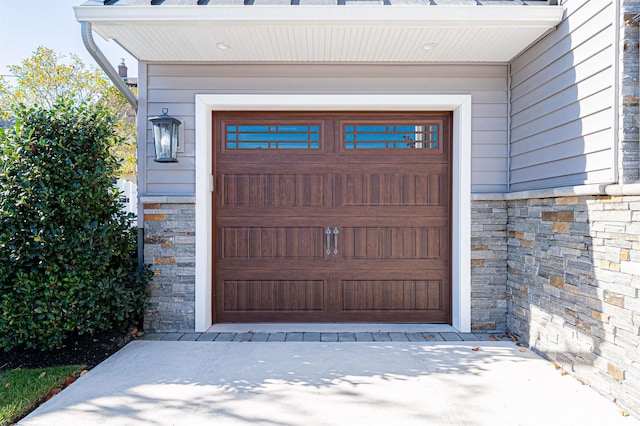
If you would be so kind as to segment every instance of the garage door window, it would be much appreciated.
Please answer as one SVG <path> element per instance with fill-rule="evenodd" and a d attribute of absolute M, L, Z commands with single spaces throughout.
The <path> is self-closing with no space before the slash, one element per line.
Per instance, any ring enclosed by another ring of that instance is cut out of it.
<path fill-rule="evenodd" d="M 423 149 L 438 150 L 439 146 L 439 126 L 436 124 L 424 125 L 410 124 L 392 125 L 382 124 L 368 125 L 364 124 L 350 125 L 344 125 L 344 147 L 349 150 L 368 149 Z"/>
<path fill-rule="evenodd" d="M 317 125 L 307 125 L 271 124 L 267 125 L 259 124 L 245 124 L 241 125 L 226 125 L 226 148 L 230 150 L 252 150 L 259 149 L 282 150 L 316 150 L 320 148 L 320 127 Z"/>

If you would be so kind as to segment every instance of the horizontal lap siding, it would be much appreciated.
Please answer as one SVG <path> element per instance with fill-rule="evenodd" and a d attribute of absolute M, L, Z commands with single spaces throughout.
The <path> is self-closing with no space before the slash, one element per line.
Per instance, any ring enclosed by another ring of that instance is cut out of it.
<path fill-rule="evenodd" d="M 147 64 L 147 86 L 148 116 L 160 115 L 163 108 L 169 108 L 169 114 L 180 118 L 184 124 L 184 153 L 179 153 L 179 163 L 155 163 L 151 125 L 147 126 L 146 145 L 147 159 L 141 163 L 145 166 L 146 185 L 142 190 L 148 194 L 179 194 L 192 195 L 195 191 L 195 94 L 261 94 L 276 93 L 299 94 L 359 94 L 363 93 L 386 94 L 470 94 L 472 98 L 472 183 L 474 192 L 503 192 L 507 186 L 507 98 L 508 74 L 507 67 L 502 65 L 434 65 L 430 66 L 406 65 L 262 65 L 163 64 Z"/>
<path fill-rule="evenodd" d="M 615 91 L 614 44 L 616 33 L 614 25 L 615 10 L 612 1 L 589 1 L 569 0 L 562 3 L 566 7 L 565 18 L 557 29 L 514 60 L 511 66 L 511 112 L 510 189 L 514 191 L 583 184 L 612 182 L 615 178 L 615 118 L 614 113 Z"/>

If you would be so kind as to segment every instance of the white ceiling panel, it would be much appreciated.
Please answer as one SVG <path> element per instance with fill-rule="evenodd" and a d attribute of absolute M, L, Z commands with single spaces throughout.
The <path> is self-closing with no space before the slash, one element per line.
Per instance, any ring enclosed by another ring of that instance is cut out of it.
<path fill-rule="evenodd" d="M 563 8 L 547 6 L 514 7 L 510 6 L 440 6 L 436 7 L 416 6 L 224 6 L 208 7 L 186 6 L 141 6 L 121 7 L 97 6 L 93 4 L 75 7 L 77 20 L 90 22 L 94 30 L 103 38 L 115 40 L 139 60 L 155 62 L 372 62 L 508 62 L 560 22 Z M 422 48 L 427 43 L 434 43 L 436 47 L 428 51 Z M 231 47 L 224 51 L 216 46 L 221 42 Z"/>

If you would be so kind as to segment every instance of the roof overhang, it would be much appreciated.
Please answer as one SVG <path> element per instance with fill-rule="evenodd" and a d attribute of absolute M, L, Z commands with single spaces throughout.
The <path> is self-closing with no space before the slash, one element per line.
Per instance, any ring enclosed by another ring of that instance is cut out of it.
<path fill-rule="evenodd" d="M 139 60 L 151 62 L 363 62 L 401 62 L 413 63 L 436 62 L 508 62 L 558 24 L 562 20 L 563 8 L 558 6 L 339 6 L 256 6 L 183 6 L 172 5 L 150 6 L 104 6 L 100 3 L 88 2 L 75 8 L 76 20 L 90 22 L 95 32 L 105 39 L 115 41 Z"/>

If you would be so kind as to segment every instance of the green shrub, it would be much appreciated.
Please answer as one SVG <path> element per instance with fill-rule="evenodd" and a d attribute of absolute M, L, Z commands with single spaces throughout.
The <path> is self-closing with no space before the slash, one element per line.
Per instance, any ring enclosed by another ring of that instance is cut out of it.
<path fill-rule="evenodd" d="M 66 336 L 72 333 L 89 333 L 128 325 L 140 317 L 144 308 L 145 290 L 149 277 L 147 270 L 137 271 L 135 228 L 131 227 L 132 215 L 123 212 L 118 201 L 119 194 L 112 184 L 119 164 L 109 153 L 110 146 L 118 141 L 113 128 L 116 119 L 101 105 L 77 104 L 70 100 L 61 99 L 54 108 L 47 110 L 37 106 L 17 108 L 15 125 L 7 131 L 0 130 L 0 346 L 7 350 L 19 347 L 47 350 L 61 347 Z"/>

